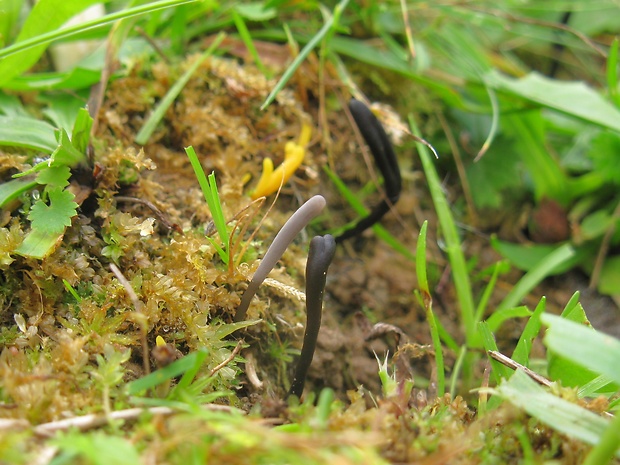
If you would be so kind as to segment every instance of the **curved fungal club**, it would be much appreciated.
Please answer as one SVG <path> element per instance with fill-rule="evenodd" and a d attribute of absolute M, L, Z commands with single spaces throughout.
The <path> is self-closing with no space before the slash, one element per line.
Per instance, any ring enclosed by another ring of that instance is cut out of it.
<path fill-rule="evenodd" d="M 253 276 L 242 298 L 234 318 L 235 322 L 242 321 L 245 317 L 251 301 L 261 284 L 276 264 L 295 237 L 306 225 L 322 211 L 326 204 L 325 198 L 320 195 L 315 195 L 306 202 L 290 217 L 277 234 Z"/>
<path fill-rule="evenodd" d="M 362 218 L 351 228 L 345 231 L 335 239 L 338 243 L 359 234 L 380 220 L 399 199 L 402 186 L 401 175 L 397 159 L 390 141 L 383 127 L 368 107 L 363 103 L 355 99 L 351 99 L 349 106 L 350 111 L 360 131 L 372 154 L 376 164 L 384 179 L 385 198 L 367 216 Z"/>

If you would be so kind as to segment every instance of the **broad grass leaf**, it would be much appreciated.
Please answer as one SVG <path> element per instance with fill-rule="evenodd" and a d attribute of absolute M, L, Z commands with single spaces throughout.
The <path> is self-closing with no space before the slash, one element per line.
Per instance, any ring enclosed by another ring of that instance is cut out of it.
<path fill-rule="evenodd" d="M 548 392 L 527 376 L 523 371 L 517 370 L 513 376 L 494 390 L 495 393 L 557 431 L 592 445 L 597 444 L 609 423 L 605 419 L 586 409 L 554 395 Z"/>
<path fill-rule="evenodd" d="M 578 368 L 574 368 L 571 372 L 560 373 L 563 382 L 575 381 L 578 385 L 582 385 L 600 375 L 605 375 L 616 383 L 620 383 L 620 373 L 618 369 L 618 360 L 620 360 L 620 340 L 595 330 L 589 326 L 572 321 L 555 315 L 546 314 L 541 316 L 541 321 L 549 327 L 544 339 L 545 344 L 550 351 L 571 362 L 577 367 L 581 367 L 583 374 L 578 373 Z M 554 368 L 550 361 L 549 372 L 557 371 L 557 367 Z"/>
<path fill-rule="evenodd" d="M 71 18 L 95 3 L 101 3 L 101 0 L 65 0 L 60 2 L 56 0 L 41 0 L 35 4 L 15 42 L 19 42 L 59 28 Z M 0 62 L 0 85 L 1 85 L 20 75 L 36 63 L 49 44 L 42 44 L 4 58 Z"/>
<path fill-rule="evenodd" d="M 523 78 L 515 79 L 507 77 L 495 71 L 491 71 L 487 76 L 487 83 L 497 90 L 508 92 L 545 107 L 585 120 L 594 124 L 620 132 L 620 111 L 612 104 L 606 100 L 595 90 L 582 82 L 565 82 L 548 78 L 536 72 L 531 72 Z"/>

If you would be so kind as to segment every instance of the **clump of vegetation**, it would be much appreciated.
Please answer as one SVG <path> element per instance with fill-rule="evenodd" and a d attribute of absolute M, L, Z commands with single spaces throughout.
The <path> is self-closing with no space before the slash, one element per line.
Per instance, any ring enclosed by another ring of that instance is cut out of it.
<path fill-rule="evenodd" d="M 65 23 L 93 2 L 41 0 L 30 8 L 20 0 L 7 2 L 0 23 L 0 463 L 180 463 L 184 462 L 261 463 L 618 463 L 618 340 L 591 327 L 614 328 L 581 301 L 570 274 L 556 290 L 545 279 L 578 267 L 588 275 L 590 287 L 615 296 L 618 287 L 615 155 L 620 128 L 617 25 L 612 4 L 578 2 L 424 5 L 413 2 L 339 2 L 330 8 L 315 2 L 261 2 L 226 5 L 188 0 L 161 0 L 142 5 L 114 3 L 72 26 Z M 100 47 L 63 69 L 45 52 L 59 43 L 76 45 L 95 39 Z"/>

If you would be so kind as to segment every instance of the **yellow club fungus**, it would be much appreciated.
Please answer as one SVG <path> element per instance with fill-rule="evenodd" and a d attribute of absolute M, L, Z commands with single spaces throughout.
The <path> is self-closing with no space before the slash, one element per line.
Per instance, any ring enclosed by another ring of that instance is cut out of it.
<path fill-rule="evenodd" d="M 285 146 L 285 154 L 283 162 L 274 170 L 273 161 L 268 157 L 263 160 L 263 171 L 256 188 L 251 195 L 252 200 L 263 196 L 267 196 L 275 192 L 288 181 L 303 161 L 305 154 L 305 147 L 309 142 L 311 134 L 311 127 L 304 123 L 301 130 L 300 136 L 297 142 L 289 141 Z"/>

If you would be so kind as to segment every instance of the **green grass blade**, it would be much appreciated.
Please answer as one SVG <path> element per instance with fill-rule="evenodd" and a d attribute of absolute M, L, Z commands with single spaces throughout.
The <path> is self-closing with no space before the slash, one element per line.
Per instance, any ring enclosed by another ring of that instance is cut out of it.
<path fill-rule="evenodd" d="M 64 231 L 59 233 L 55 232 L 45 231 L 33 228 L 24 239 L 20 245 L 15 251 L 16 254 L 37 259 L 42 259 L 50 254 L 61 240 L 64 234 Z"/>
<path fill-rule="evenodd" d="M 477 307 L 475 313 L 474 320 L 476 324 L 481 321 L 484 315 L 489 301 L 496 284 L 499 274 L 502 268 L 502 262 L 498 262 L 494 265 L 492 274 L 490 279 L 484 290 Z"/>
<path fill-rule="evenodd" d="M 486 321 L 488 325 L 491 332 L 496 333 L 497 331 L 506 320 L 517 318 L 528 317 L 532 315 L 532 313 L 527 307 L 523 306 L 519 306 L 510 308 L 500 309 L 494 312 Z"/>
<path fill-rule="evenodd" d="M 443 234 L 449 259 L 451 265 L 453 278 L 458 298 L 461 317 L 461 323 L 464 329 L 468 346 L 472 346 L 477 339 L 474 317 L 474 305 L 469 275 L 456 226 L 434 165 L 434 159 L 431 155 L 429 150 L 423 143 L 416 143 L 417 147 L 429 187 L 431 195 Z M 420 139 L 421 135 L 412 117 L 410 115 L 409 122 L 413 134 Z"/>
<path fill-rule="evenodd" d="M 219 205 L 219 196 L 217 200 L 212 197 L 212 188 L 205 174 L 201 164 L 192 146 L 185 148 L 185 150 L 202 191 L 211 213 L 214 223 L 216 220 L 218 205 L 221 213 L 221 205 Z M 218 253 L 224 262 L 227 263 L 229 259 L 228 254 L 225 250 L 228 246 L 228 232 L 221 236 L 218 228 L 218 234 L 222 243 L 221 248 L 216 247 Z M 224 223 L 224 230 L 225 228 L 225 221 Z"/>
<path fill-rule="evenodd" d="M 514 350 L 511 358 L 518 363 L 529 368 L 529 357 L 533 341 L 537 336 L 540 331 L 541 325 L 540 317 L 544 311 L 546 306 L 546 298 L 543 297 L 530 317 L 524 329 Z"/>
<path fill-rule="evenodd" d="M 619 441 L 620 435 L 620 415 L 616 415 L 616 416 L 607 427 L 601 436 L 599 442 L 589 453 L 583 463 L 583 465 L 601 465 L 610 463 L 615 456 L 618 456 Z"/>
<path fill-rule="evenodd" d="M 514 307 L 537 285 L 557 267 L 568 260 L 572 258 L 575 252 L 573 248 L 570 244 L 565 244 L 552 252 L 542 260 L 522 277 L 500 304 L 497 310 Z"/>
<path fill-rule="evenodd" d="M 304 47 L 286 70 L 274 88 L 263 103 L 259 109 L 263 110 L 272 103 L 276 96 L 283 88 L 309 54 L 330 31 L 338 22 L 339 17 L 349 2 L 349 0 L 341 0 L 335 7 L 333 15 L 326 20 L 324 25 Z"/>
<path fill-rule="evenodd" d="M 195 367 L 197 363 L 202 363 L 207 355 L 206 351 L 200 350 L 191 353 L 165 367 L 158 370 L 148 375 L 131 382 L 126 385 L 126 390 L 129 395 L 136 395 L 140 393 L 145 392 L 170 379 L 174 378 L 185 373 Z"/>
<path fill-rule="evenodd" d="M 140 145 L 145 145 L 170 106 L 180 93 L 202 62 L 212 55 L 225 37 L 225 33 L 220 33 L 206 51 L 201 55 L 169 90 L 153 112 L 148 118 L 138 133 L 135 138 L 135 142 Z"/>
<path fill-rule="evenodd" d="M 426 236 L 428 221 L 424 221 L 420 231 L 418 241 L 416 253 L 416 272 L 421 295 L 426 312 L 427 321 L 431 335 L 435 356 L 437 383 L 437 396 L 442 397 L 445 392 L 445 372 L 443 354 L 442 348 L 435 317 L 432 308 L 432 300 L 427 279 L 426 266 Z"/>
<path fill-rule="evenodd" d="M 260 57 L 254 44 L 253 40 L 249 31 L 242 16 L 235 10 L 233 10 L 232 15 L 235 26 L 242 40 L 254 62 L 262 74 L 268 77 L 269 73 L 262 61 Z"/>
<path fill-rule="evenodd" d="M 210 202 L 208 201 L 212 214 L 216 229 L 221 240 L 226 246 L 228 245 L 229 235 L 226 226 L 226 221 L 223 213 L 215 178 L 215 173 L 212 172 L 207 179 L 209 186 L 210 194 Z"/>
<path fill-rule="evenodd" d="M 13 45 L 0 50 L 0 57 L 4 58 L 0 62 L 0 85 L 9 81 L 27 70 L 38 61 L 45 49 L 45 44 L 35 43 L 29 51 L 6 59 L 4 53 L 12 48 L 39 37 L 41 33 L 57 32 L 60 27 L 73 16 L 97 2 L 97 0 L 67 0 L 60 3 L 55 0 L 41 0 L 34 5 Z M 0 10 L 4 10 L 4 2 L 0 2 L 2 6 Z"/>
<path fill-rule="evenodd" d="M 493 335 L 485 321 L 481 321 L 478 325 L 479 334 L 482 340 L 482 344 L 486 351 L 499 351 Z M 502 378 L 507 379 L 511 377 L 512 373 L 509 368 L 489 356 L 492 367 L 492 374 L 496 384 L 500 383 Z"/>
<path fill-rule="evenodd" d="M 67 38 L 87 30 L 103 26 L 118 20 L 140 15 L 167 8 L 198 1 L 199 0 L 162 0 L 155 2 L 141 5 L 109 14 L 103 17 L 81 23 L 77 25 L 65 27 L 60 29 L 55 28 L 45 33 L 18 42 L 10 46 L 0 50 L 0 58 L 4 58 L 14 54 L 58 40 Z M 2 80 L 10 80 L 3 77 Z M 5 71 L 1 67 L 0 71 Z M 2 64 L 4 68 L 4 61 Z"/>

